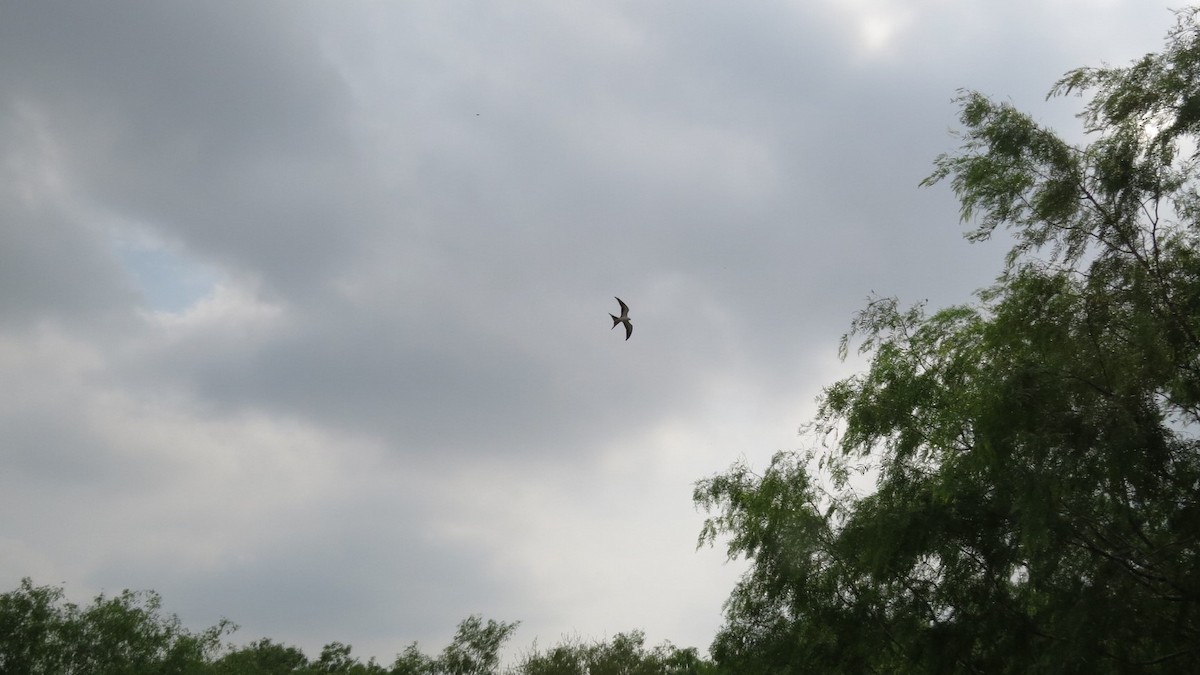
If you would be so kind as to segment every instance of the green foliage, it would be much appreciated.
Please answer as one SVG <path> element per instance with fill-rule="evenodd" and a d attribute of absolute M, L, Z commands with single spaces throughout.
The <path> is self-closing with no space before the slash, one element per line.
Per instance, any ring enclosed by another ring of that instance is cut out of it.
<path fill-rule="evenodd" d="M 702 675 L 713 672 L 711 664 L 698 656 L 695 649 L 679 649 L 667 643 L 650 650 L 645 649 L 643 634 L 635 631 L 595 645 L 563 644 L 544 654 L 534 652 L 520 665 L 501 670 L 501 650 L 519 624 L 469 617 L 460 623 L 452 642 L 437 656 L 426 655 L 414 642 L 398 655 L 390 667 L 381 666 L 373 658 L 364 663 L 352 655 L 352 646 L 337 641 L 327 644 L 316 659 L 310 661 L 301 650 L 264 639 L 239 647 L 223 646 L 221 639 L 236 628 L 226 621 L 196 634 L 181 627 L 177 616 L 161 614 L 161 600 L 156 593 L 126 591 L 112 598 L 101 595 L 85 609 L 67 602 L 61 587 L 36 587 L 26 578 L 17 589 L 0 595 L 0 672 L 39 675 L 107 674 L 124 675 L 472 675 L 581 673 L 587 675 Z"/>
<path fill-rule="evenodd" d="M 35 587 L 27 577 L 15 591 L 0 595 L 0 672 L 57 675 L 103 673 L 136 675 L 166 673 L 200 673 L 220 646 L 222 637 L 234 629 L 227 621 L 197 634 L 182 628 L 177 617 L 162 615 L 160 597 L 152 592 L 138 593 L 127 591 L 115 597 L 98 596 L 86 609 L 65 602 L 62 589 L 48 586 Z"/>
<path fill-rule="evenodd" d="M 841 348 L 844 356 L 855 341 L 872 358 L 868 371 L 826 387 L 812 429 L 816 437 L 834 441 L 824 455 L 778 454 L 760 476 L 742 464 L 697 485 L 696 502 L 711 511 L 700 542 L 728 537 L 729 553 L 753 562 L 727 603 L 727 621 L 713 645 L 713 657 L 725 671 L 741 673 L 836 672 L 1200 672 L 1200 288 L 1200 202 L 1195 166 L 1200 128 L 1200 30 L 1195 9 L 1180 13 L 1165 50 L 1123 68 L 1080 69 L 1060 80 L 1052 95 L 1094 91 L 1082 114 L 1091 142 L 1075 148 L 1016 109 L 971 92 L 960 95 L 963 147 L 939 158 L 926 185 L 947 179 L 962 203 L 963 219 L 978 219 L 971 240 L 986 240 L 998 226 L 1012 230 L 1017 242 L 999 279 L 973 304 L 926 313 L 921 306 L 903 310 L 894 299 L 874 299 L 854 320 Z M 854 464 L 866 461 L 879 471 L 876 489 L 866 497 L 854 493 Z"/>
<path fill-rule="evenodd" d="M 309 661 L 299 649 L 275 643 L 268 639 L 262 639 L 240 648 L 231 650 L 214 663 L 212 672 L 221 675 L 288 675 L 305 672 Z"/>
<path fill-rule="evenodd" d="M 613 640 L 588 644 L 577 642 L 561 644 L 545 652 L 535 651 L 527 656 L 516 670 L 523 675 L 702 675 L 715 672 L 712 664 L 700 658 L 694 649 L 680 649 L 669 643 L 664 643 L 647 651 L 645 645 L 645 635 L 639 631 L 616 634 Z"/>
<path fill-rule="evenodd" d="M 412 642 L 403 653 L 398 654 L 392 668 L 393 675 L 434 675 L 438 672 L 435 660 L 421 652 L 417 644 Z"/>
<path fill-rule="evenodd" d="M 499 622 L 491 620 L 484 624 L 480 616 L 472 616 L 460 623 L 453 642 L 446 647 L 437 663 L 437 668 L 448 675 L 484 675 L 496 672 L 499 665 L 499 651 L 519 624 Z"/>
<path fill-rule="evenodd" d="M 321 653 L 316 661 L 311 663 L 308 669 L 301 672 L 317 674 L 374 675 L 387 675 L 393 671 L 379 666 L 372 657 L 366 664 L 361 663 L 357 658 L 351 657 L 352 646 L 339 642 L 333 642 L 324 646 Z"/>
<path fill-rule="evenodd" d="M 396 675 L 490 675 L 499 672 L 500 656 L 501 649 L 518 626 L 518 622 L 498 622 L 490 619 L 485 623 L 481 617 L 472 615 L 460 623 L 453 640 L 436 659 L 423 654 L 416 643 L 409 645 L 404 652 L 398 655 L 390 671 Z"/>

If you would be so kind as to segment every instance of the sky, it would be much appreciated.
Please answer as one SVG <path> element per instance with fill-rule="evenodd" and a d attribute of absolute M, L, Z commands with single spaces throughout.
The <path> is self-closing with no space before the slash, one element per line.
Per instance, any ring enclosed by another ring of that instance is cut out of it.
<path fill-rule="evenodd" d="M 0 514 L 0 590 L 14 590 L 22 577 L 62 587 L 75 603 L 127 588 L 155 590 L 188 627 L 204 628 L 225 617 L 240 625 L 235 644 L 265 638 L 302 647 L 312 657 L 334 639 L 387 663 L 412 640 L 436 652 L 469 614 L 522 623 L 509 644 L 516 650 L 643 629 L 649 642 L 708 648 L 743 563 L 696 542 L 705 516 L 691 503 L 694 484 L 741 459 L 762 467 L 774 452 L 813 445 L 799 433 L 823 387 L 863 366 L 837 360 L 837 341 L 872 292 L 937 307 L 968 301 L 1000 272 L 1004 242 L 967 244 L 950 187 L 919 188 L 937 154 L 955 149 L 956 91 L 966 87 L 1012 103 L 1077 139 L 1079 98 L 1044 100 L 1055 79 L 1076 66 L 1122 64 L 1159 47 L 1174 17 L 1154 0 L 813 0 L 785 2 L 509 0 L 0 2 Z M 617 295 L 629 305 L 634 335 L 610 327 Z"/>

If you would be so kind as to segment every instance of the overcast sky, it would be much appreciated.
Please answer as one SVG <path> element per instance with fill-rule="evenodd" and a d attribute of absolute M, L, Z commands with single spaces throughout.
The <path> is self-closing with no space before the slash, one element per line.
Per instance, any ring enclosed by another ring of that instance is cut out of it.
<path fill-rule="evenodd" d="M 411 640 L 437 651 L 468 614 L 522 622 L 512 648 L 644 628 L 650 641 L 708 648 L 741 565 L 725 563 L 724 550 L 694 548 L 703 517 L 691 504 L 692 484 L 744 457 L 754 464 L 809 442 L 797 435 L 822 387 L 850 370 L 835 357 L 838 338 L 871 292 L 939 305 L 966 301 L 998 273 L 1003 244 L 968 245 L 949 186 L 918 188 L 937 154 L 954 148 L 955 90 L 980 89 L 1072 134 L 1080 100 L 1043 101 L 1054 79 L 1077 65 L 1121 64 L 1160 47 L 1173 15 L 1155 0 L 498 1 L 192 2 L 23 2 L 0 0 L 0 591 L 14 589 L 21 577 L 64 586 L 72 601 L 127 588 L 156 590 L 190 627 L 228 618 L 241 625 L 236 643 L 267 637 L 316 652 L 333 639 L 387 662 Z M 610 328 L 617 295 L 631 306 L 633 338 Z"/>

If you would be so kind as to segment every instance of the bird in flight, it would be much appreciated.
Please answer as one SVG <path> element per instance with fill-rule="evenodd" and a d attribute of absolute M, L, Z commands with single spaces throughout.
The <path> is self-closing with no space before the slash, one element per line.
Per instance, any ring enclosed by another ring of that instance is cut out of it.
<path fill-rule="evenodd" d="M 612 328 L 614 328 L 621 323 L 625 324 L 626 338 L 624 339 L 628 340 L 632 334 L 633 329 L 631 321 L 628 315 L 629 311 L 628 306 L 619 298 L 615 298 L 620 305 L 621 313 L 620 317 L 609 313 L 613 320 L 613 324 Z"/>

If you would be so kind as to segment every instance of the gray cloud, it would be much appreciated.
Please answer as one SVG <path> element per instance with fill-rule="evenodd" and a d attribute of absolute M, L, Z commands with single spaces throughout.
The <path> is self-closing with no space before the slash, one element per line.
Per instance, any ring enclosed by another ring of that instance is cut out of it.
<path fill-rule="evenodd" d="M 984 7 L 936 2 L 880 3 L 619 3 L 600 5 L 545 3 L 30 3 L 6 8 L 0 32 L 0 369 L 10 391 L 0 397 L 0 504 L 11 517 L 0 532 L 0 582 L 66 580 L 73 598 L 102 588 L 153 587 L 189 622 L 230 616 L 248 631 L 312 647 L 337 638 L 386 659 L 410 640 L 443 641 L 469 612 L 526 621 L 518 640 L 646 628 L 651 638 L 705 646 L 736 568 L 691 548 L 701 520 L 688 503 L 690 484 L 744 453 L 755 459 L 792 444 L 820 386 L 847 368 L 834 362 L 836 339 L 869 292 L 960 303 L 997 272 L 1003 246 L 966 246 L 948 189 L 918 190 L 935 154 L 953 148 L 954 90 L 969 86 L 1033 109 L 1050 122 L 1071 129 L 1073 102 L 1042 104 L 1049 83 L 1071 66 L 1124 61 L 1155 48 L 1171 17 L 1135 3 L 1024 2 Z M 154 306 L 153 277 L 172 289 L 171 266 L 180 265 L 178 287 L 204 296 L 186 309 Z M 616 294 L 629 302 L 636 330 L 630 342 L 608 328 Z M 129 241 L 159 277 L 130 268 Z"/>

